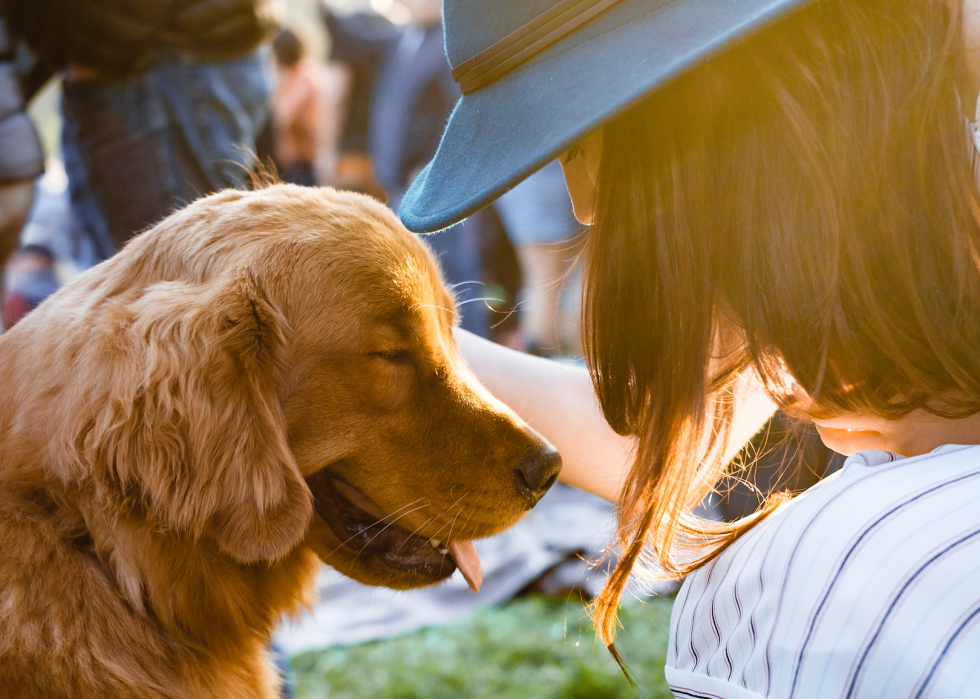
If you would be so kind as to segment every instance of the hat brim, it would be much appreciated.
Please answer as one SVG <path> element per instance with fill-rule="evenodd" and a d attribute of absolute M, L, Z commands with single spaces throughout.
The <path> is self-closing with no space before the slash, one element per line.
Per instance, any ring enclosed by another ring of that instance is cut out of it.
<path fill-rule="evenodd" d="M 496 82 L 461 98 L 451 115 L 435 157 L 412 184 L 401 203 L 400 216 L 407 227 L 414 232 L 431 232 L 447 228 L 487 205 L 610 118 L 708 58 L 813 0 L 622 0 L 601 15 Z"/>

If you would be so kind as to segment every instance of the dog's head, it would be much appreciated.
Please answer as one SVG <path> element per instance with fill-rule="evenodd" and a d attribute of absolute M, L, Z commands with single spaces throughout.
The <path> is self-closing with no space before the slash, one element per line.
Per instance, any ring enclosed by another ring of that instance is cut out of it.
<path fill-rule="evenodd" d="M 226 192 L 196 202 L 133 241 L 120 255 L 79 287 L 87 305 L 101 308 L 93 333 L 103 357 L 115 357 L 107 402 L 82 438 L 103 484 L 146 515 L 157 527 L 212 541 L 227 555 L 243 563 L 275 560 L 303 542 L 337 570 L 365 583 L 410 588 L 443 580 L 459 565 L 470 580 L 477 576 L 470 540 L 493 534 L 515 523 L 553 483 L 561 464 L 556 452 L 478 384 L 464 367 L 453 340 L 454 304 L 425 245 L 405 230 L 384 207 L 363 196 L 280 185 L 252 193 Z"/>

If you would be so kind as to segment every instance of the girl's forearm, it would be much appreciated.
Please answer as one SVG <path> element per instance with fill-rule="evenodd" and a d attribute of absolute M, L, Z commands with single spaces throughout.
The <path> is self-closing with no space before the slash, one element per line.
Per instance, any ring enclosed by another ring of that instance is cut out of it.
<path fill-rule="evenodd" d="M 563 465 L 560 480 L 613 501 L 617 499 L 632 463 L 635 439 L 618 436 L 606 422 L 598 405 L 588 372 L 584 368 L 535 357 L 506 348 L 458 329 L 455 335 L 461 352 L 474 374 L 494 396 L 512 408 L 524 420 L 553 444 L 562 455 Z M 729 462 L 767 421 L 775 409 L 752 374 L 746 374 L 736 386 L 736 409 L 728 446 L 723 458 Z"/>

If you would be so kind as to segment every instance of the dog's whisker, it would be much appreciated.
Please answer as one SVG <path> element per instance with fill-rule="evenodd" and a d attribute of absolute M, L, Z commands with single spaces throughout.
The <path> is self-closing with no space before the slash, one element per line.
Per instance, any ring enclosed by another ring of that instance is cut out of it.
<path fill-rule="evenodd" d="M 449 512 L 455 503 L 454 503 L 445 508 L 425 521 L 411 532 L 411 536 L 419 536 L 421 531 L 427 524 L 433 520 L 437 520 Z M 440 539 L 440 536 L 446 525 L 445 524 L 437 530 L 429 539 Z"/>
<path fill-rule="evenodd" d="M 442 525 L 437 531 L 434 538 L 442 539 L 442 533 L 449 528 L 449 532 L 444 539 L 447 541 L 451 538 L 451 529 L 452 521 L 450 521 L 442 524 Z M 447 510 L 440 514 L 445 514 L 449 511 Z"/>
<path fill-rule="evenodd" d="M 428 538 L 432 539 L 436 539 L 443 540 L 442 533 L 448 525 L 448 523 L 443 523 L 435 532 L 432 536 Z M 449 508 L 446 508 L 439 513 L 428 520 L 425 524 L 432 520 L 441 518 L 449 512 Z M 418 534 L 420 528 L 415 531 L 414 534 Z M 448 540 L 448 537 L 445 538 Z"/>
<path fill-rule="evenodd" d="M 427 505 L 423 505 L 408 511 L 386 523 L 384 527 L 380 530 L 365 543 L 361 550 L 362 551 L 379 536 L 386 530 L 397 522 L 401 518 L 421 509 L 422 509 Z M 384 521 L 386 520 L 379 520 L 376 524 Z"/>
<path fill-rule="evenodd" d="M 425 499 L 423 498 L 417 498 L 417 499 L 397 510 L 394 512 L 398 512 L 406 507 L 410 507 L 416 503 L 417 503 Z M 356 534 L 341 542 L 340 547 L 348 543 L 358 535 Z M 337 547 L 330 553 L 333 553 L 340 549 Z M 382 520 L 376 520 L 374 524 L 384 521 Z"/>
<path fill-rule="evenodd" d="M 445 311 L 455 316 L 459 314 L 453 309 L 447 308 L 433 304 L 416 304 L 412 306 L 412 310 L 416 310 L 424 308 L 433 308 Z"/>
<path fill-rule="evenodd" d="M 420 532 L 427 524 L 438 517 L 434 515 L 430 517 L 417 527 L 410 533 L 410 537 L 406 541 L 413 537 L 421 536 Z M 434 536 L 429 539 L 438 538 L 438 531 L 435 536 Z M 404 547 L 404 541 L 402 545 Z"/>
<path fill-rule="evenodd" d="M 455 500 L 440 512 L 427 520 L 412 532 L 412 536 L 416 536 L 424 526 L 434 519 L 440 518 L 446 514 L 470 493 L 466 493 Z M 445 524 L 438 529 L 430 539 L 441 539 L 441 533 L 445 530 L 447 525 Z M 450 529 L 450 535 L 446 537 L 447 542 L 451 537 L 451 527 Z M 456 486 L 453 486 L 450 493 L 454 490 Z"/>
<path fill-rule="evenodd" d="M 330 555 L 337 552 L 341 548 L 358 536 L 358 534 L 354 534 L 347 539 L 343 541 L 336 547 L 330 552 Z M 428 505 L 423 505 L 417 508 L 416 508 L 410 512 L 407 512 L 400 516 L 399 518 L 424 507 Z M 414 501 L 405 507 L 408 507 L 417 502 L 425 498 L 419 498 Z M 377 524 L 385 520 L 378 520 L 373 524 Z M 381 532 L 377 533 L 380 534 Z M 404 508 L 399 509 L 405 509 Z M 373 542 L 373 537 L 372 540 Z M 363 547 L 362 550 L 363 552 Z"/>
<path fill-rule="evenodd" d="M 452 534 L 455 524 L 463 510 L 461 506 L 458 510 L 456 515 L 453 519 L 449 532 L 447 539 L 452 539 Z M 455 502 L 450 507 L 454 506 L 464 498 L 471 494 L 471 492 L 468 492 L 462 496 Z"/>
<path fill-rule="evenodd" d="M 425 499 L 421 497 L 389 513 L 386 517 L 390 518 L 396 515 L 403 510 L 407 508 L 411 507 L 417 503 Z M 385 520 L 380 519 L 375 522 L 375 524 Z"/>
<path fill-rule="evenodd" d="M 492 297 L 473 297 L 475 298 L 466 299 L 457 303 L 457 307 L 466 305 L 475 302 L 487 302 L 489 308 L 489 302 L 498 302 L 502 300 L 498 298 Z"/>
<path fill-rule="evenodd" d="M 455 500 L 442 511 L 439 516 L 442 516 L 449 513 L 453 508 L 471 493 L 467 492 Z M 451 538 L 452 528 L 450 523 L 450 531 L 447 539 Z M 439 530 L 439 534 L 444 529 L 446 525 L 442 525 L 444 526 Z"/>
<path fill-rule="evenodd" d="M 454 527 L 457 520 L 459 516 L 460 512 L 457 512 L 456 516 L 453 519 L 449 526 L 449 532 L 447 536 L 447 540 L 451 540 Z"/>
<path fill-rule="evenodd" d="M 420 531 L 430 522 L 440 517 L 443 513 L 439 513 L 428 518 L 417 527 L 410 532 L 410 536 L 402 543 L 398 550 L 399 553 L 405 545 L 407 543 L 414 537 L 421 536 Z M 433 537 L 429 537 L 430 539 L 438 538 L 438 530 Z"/>
<path fill-rule="evenodd" d="M 469 280 L 467 281 L 462 281 L 448 286 L 449 289 L 454 291 L 456 289 L 462 286 L 469 285 L 483 285 L 484 282 L 477 280 Z"/>
<path fill-rule="evenodd" d="M 467 511 L 466 517 L 465 517 L 463 526 L 466 527 L 468 524 L 471 518 L 471 512 Z M 461 512 L 462 514 L 462 509 Z"/>

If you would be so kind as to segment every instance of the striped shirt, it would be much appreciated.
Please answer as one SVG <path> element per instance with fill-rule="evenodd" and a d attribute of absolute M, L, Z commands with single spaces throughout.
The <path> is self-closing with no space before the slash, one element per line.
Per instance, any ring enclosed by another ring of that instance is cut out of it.
<path fill-rule="evenodd" d="M 666 677 L 677 699 L 928 699 L 980 699 L 980 446 L 947 445 L 920 457 L 904 458 L 882 451 L 862 451 L 848 458 L 842 470 L 778 509 L 709 564 L 689 576 L 678 594 L 672 615 Z"/>

